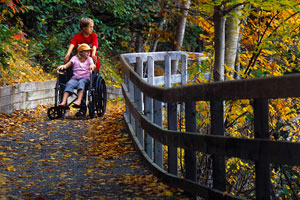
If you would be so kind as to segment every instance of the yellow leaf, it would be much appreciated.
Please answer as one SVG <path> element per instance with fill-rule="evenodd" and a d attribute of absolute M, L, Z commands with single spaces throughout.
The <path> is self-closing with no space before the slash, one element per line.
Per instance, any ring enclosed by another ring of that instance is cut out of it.
<path fill-rule="evenodd" d="M 9 171 L 15 171 L 17 170 L 13 167 L 15 166 L 11 166 L 6 169 Z"/>
<path fill-rule="evenodd" d="M 6 185 L 6 178 L 4 174 L 0 174 L 0 186 L 4 185 L 5 183 Z"/>
<path fill-rule="evenodd" d="M 283 110 L 286 110 L 284 111 L 288 113 L 291 112 L 290 108 L 288 107 L 287 107 Z"/>
<path fill-rule="evenodd" d="M 167 191 L 166 190 L 165 195 L 169 197 L 173 196 L 173 193 L 171 191 Z"/>

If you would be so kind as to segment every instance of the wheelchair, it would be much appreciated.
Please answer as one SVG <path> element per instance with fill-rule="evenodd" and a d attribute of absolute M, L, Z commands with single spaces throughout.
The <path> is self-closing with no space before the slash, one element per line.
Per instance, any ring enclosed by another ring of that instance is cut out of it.
<path fill-rule="evenodd" d="M 80 118 L 86 116 L 87 110 L 90 118 L 95 118 L 96 114 L 100 117 L 102 117 L 106 111 L 107 95 L 106 85 L 104 80 L 97 71 L 93 72 L 91 70 L 90 80 L 88 85 L 86 85 L 84 93 L 81 104 L 79 107 L 79 111 L 77 111 L 76 116 Z M 66 70 L 61 71 L 57 71 L 57 79 L 55 89 L 55 99 L 54 106 L 49 108 L 47 112 L 48 118 L 52 120 L 57 119 L 64 117 L 66 110 L 70 110 L 70 105 L 77 99 L 77 95 L 74 91 L 69 98 L 75 94 L 75 98 L 65 106 L 58 106 L 62 100 L 64 91 L 66 84 L 71 78 L 73 74 L 72 67 L 71 67 Z"/>

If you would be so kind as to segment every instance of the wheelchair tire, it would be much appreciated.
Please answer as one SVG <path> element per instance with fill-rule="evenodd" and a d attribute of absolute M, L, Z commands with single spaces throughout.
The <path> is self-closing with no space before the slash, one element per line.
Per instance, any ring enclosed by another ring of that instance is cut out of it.
<path fill-rule="evenodd" d="M 63 113 L 62 114 L 62 110 L 57 107 L 50 107 L 47 112 L 48 118 L 52 120 L 57 119 L 61 117 L 62 117 Z"/>
<path fill-rule="evenodd" d="M 63 86 L 57 83 L 56 85 L 55 92 L 55 106 L 59 106 L 57 105 L 62 101 L 63 97 L 63 94 L 64 90 Z"/>
<path fill-rule="evenodd" d="M 95 107 L 95 103 L 93 99 L 92 100 L 92 101 L 88 103 L 88 107 L 89 113 L 90 118 L 94 118 L 95 116 L 95 111 L 96 111 Z"/>
<path fill-rule="evenodd" d="M 105 81 L 100 77 L 98 77 L 96 84 L 96 95 L 95 99 L 97 115 L 100 117 L 102 117 L 104 114 L 106 110 L 107 97 L 107 93 Z"/>

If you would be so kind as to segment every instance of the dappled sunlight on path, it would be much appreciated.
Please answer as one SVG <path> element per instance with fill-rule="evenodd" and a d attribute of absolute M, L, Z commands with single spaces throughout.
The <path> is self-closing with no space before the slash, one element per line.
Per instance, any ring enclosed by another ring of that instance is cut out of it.
<path fill-rule="evenodd" d="M 103 118 L 87 118 L 79 119 L 75 117 L 75 109 L 67 112 L 65 118 L 51 121 L 47 118 L 46 108 L 42 107 L 34 110 L 16 112 L 10 115 L 0 114 L 0 198 L 7 199 L 182 199 L 186 198 L 178 189 L 172 188 L 162 183 L 141 164 L 125 129 L 123 119 L 124 105 L 122 101 L 108 103 L 107 110 Z"/>

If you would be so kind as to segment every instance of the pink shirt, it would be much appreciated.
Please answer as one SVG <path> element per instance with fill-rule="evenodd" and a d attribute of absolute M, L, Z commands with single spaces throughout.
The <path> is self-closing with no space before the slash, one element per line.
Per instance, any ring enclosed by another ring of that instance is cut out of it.
<path fill-rule="evenodd" d="M 93 65 L 93 61 L 91 57 L 88 57 L 84 62 L 80 62 L 80 61 L 77 56 L 73 56 L 70 61 L 72 62 L 73 66 L 73 74 L 72 78 L 80 79 L 81 78 L 85 78 L 89 80 L 90 78 L 90 71 L 89 67 L 92 63 Z"/>

